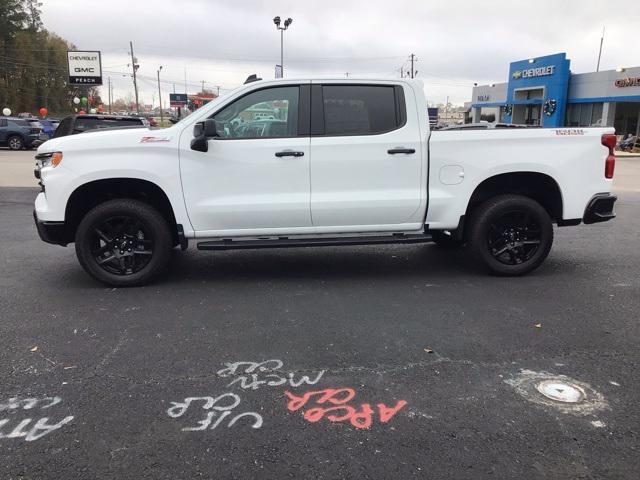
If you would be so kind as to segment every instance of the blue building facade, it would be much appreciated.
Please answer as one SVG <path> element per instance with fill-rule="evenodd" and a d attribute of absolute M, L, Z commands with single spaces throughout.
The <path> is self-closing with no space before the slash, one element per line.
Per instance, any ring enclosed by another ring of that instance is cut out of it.
<path fill-rule="evenodd" d="M 545 56 L 515 61 L 509 65 L 508 81 L 504 83 L 474 86 L 471 105 L 473 121 L 490 121 L 546 127 L 579 126 L 614 126 L 619 134 L 638 134 L 640 127 L 640 67 L 576 74 L 572 74 L 570 61 L 564 52 Z"/>

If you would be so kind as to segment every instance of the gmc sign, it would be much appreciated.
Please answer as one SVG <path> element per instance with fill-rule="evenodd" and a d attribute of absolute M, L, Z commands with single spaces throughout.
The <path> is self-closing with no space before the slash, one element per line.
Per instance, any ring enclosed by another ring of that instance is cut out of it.
<path fill-rule="evenodd" d="M 101 62 L 101 55 L 99 51 L 68 51 L 69 84 L 76 85 L 102 85 Z"/>

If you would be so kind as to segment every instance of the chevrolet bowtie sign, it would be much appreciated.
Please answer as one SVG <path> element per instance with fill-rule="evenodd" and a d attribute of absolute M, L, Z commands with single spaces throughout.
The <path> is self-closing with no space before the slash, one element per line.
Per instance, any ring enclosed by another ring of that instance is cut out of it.
<path fill-rule="evenodd" d="M 102 85 L 101 56 L 99 51 L 68 51 L 69 84 L 76 85 Z"/>
<path fill-rule="evenodd" d="M 555 70 L 555 65 L 550 65 L 550 66 L 534 68 L 523 70 L 518 70 L 514 71 L 512 75 L 513 79 L 517 80 L 521 78 L 531 78 L 536 77 L 553 75 Z"/>

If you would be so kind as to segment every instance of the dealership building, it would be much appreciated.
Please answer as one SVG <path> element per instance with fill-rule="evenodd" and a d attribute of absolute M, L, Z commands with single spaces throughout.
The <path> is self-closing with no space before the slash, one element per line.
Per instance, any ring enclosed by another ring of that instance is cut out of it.
<path fill-rule="evenodd" d="M 471 107 L 471 121 L 478 122 L 483 120 L 517 124 L 535 125 L 545 127 L 563 127 L 614 126 L 618 135 L 638 135 L 640 127 L 640 67 L 576 74 L 570 72 L 570 62 L 565 53 L 516 61 L 510 64 L 508 82 L 495 84 L 474 86 Z"/>

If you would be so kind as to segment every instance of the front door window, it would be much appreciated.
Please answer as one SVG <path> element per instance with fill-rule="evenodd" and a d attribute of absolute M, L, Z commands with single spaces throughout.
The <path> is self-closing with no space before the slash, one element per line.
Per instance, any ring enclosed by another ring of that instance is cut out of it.
<path fill-rule="evenodd" d="M 297 119 L 299 88 L 295 86 L 269 88 L 253 92 L 239 99 L 223 109 L 212 117 L 216 124 L 219 137 L 231 139 L 266 138 L 275 138 L 294 137 L 298 135 L 298 123 Z"/>

